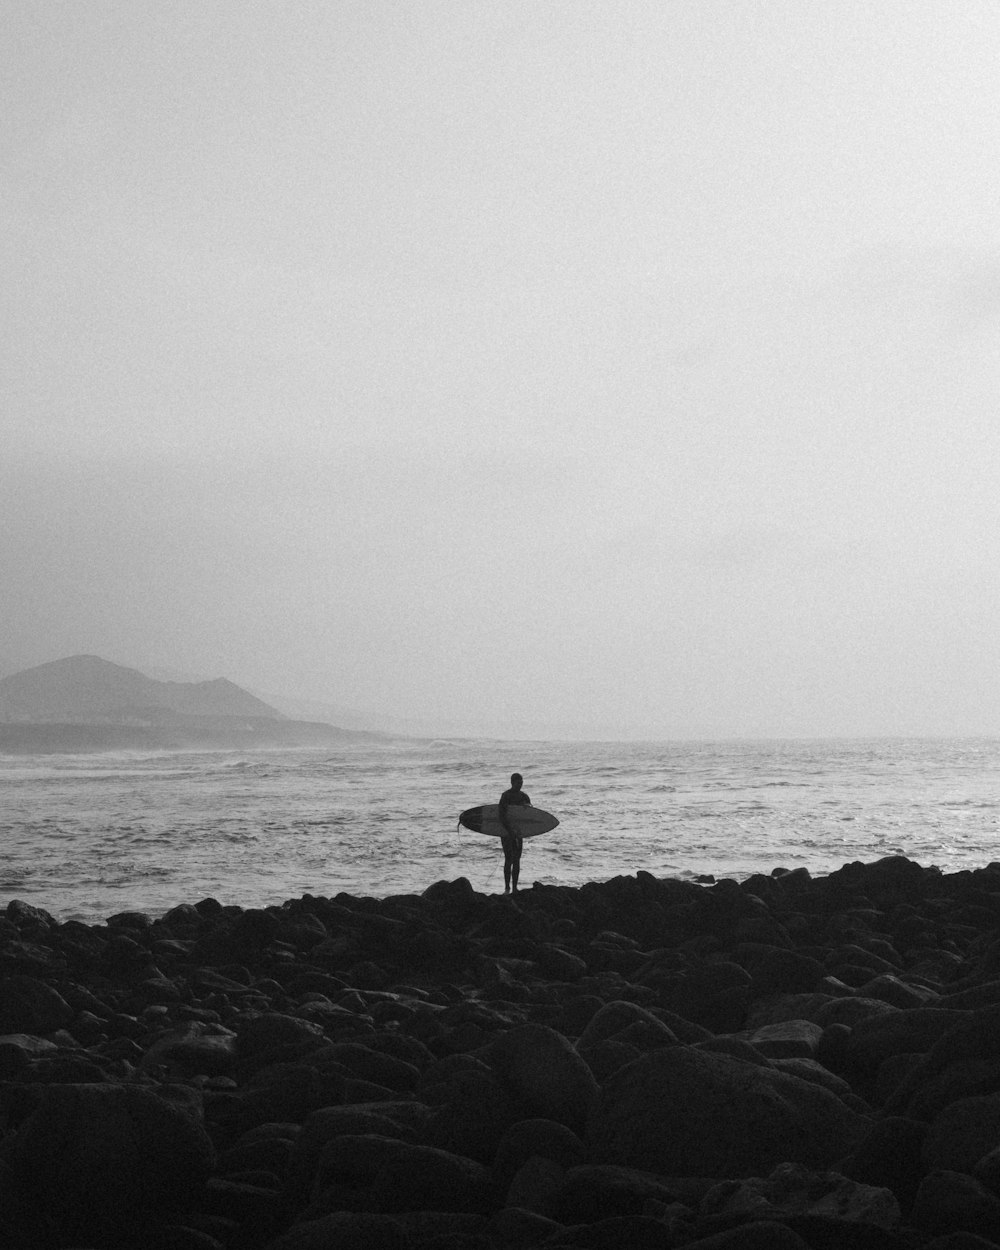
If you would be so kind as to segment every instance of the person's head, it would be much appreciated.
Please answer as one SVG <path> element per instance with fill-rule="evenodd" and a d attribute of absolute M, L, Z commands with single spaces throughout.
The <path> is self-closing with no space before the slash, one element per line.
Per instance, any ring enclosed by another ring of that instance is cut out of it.
<path fill-rule="evenodd" d="M 517 773 L 513 773 L 511 776 L 511 787 L 516 790 L 521 789 L 523 782 L 523 778 L 521 774 Z"/>

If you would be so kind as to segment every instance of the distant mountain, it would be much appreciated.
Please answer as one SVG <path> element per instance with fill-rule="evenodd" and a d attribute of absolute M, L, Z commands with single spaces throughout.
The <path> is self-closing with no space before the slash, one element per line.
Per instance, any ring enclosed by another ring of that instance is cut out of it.
<path fill-rule="evenodd" d="M 225 678 L 195 683 L 157 681 L 137 671 L 90 655 L 79 655 L 47 663 L 0 679 L 0 722 L 64 723 L 69 724 L 133 724 L 147 719 L 158 724 L 171 712 L 189 716 L 245 716 L 283 719 L 278 711 Z"/>
<path fill-rule="evenodd" d="M 348 740 L 377 739 L 383 736 L 346 729 L 327 724 L 289 719 L 273 707 L 226 679 L 193 682 L 161 681 L 92 655 L 79 655 L 44 664 L 0 679 L 0 751 L 37 753 L 137 749 L 242 749 L 271 746 L 324 746 Z"/>
<path fill-rule="evenodd" d="M 262 698 L 279 711 L 282 715 L 330 724 L 349 729 L 373 729 L 372 718 L 355 709 L 320 701 L 273 695 L 263 692 L 258 692 L 257 697 Z"/>

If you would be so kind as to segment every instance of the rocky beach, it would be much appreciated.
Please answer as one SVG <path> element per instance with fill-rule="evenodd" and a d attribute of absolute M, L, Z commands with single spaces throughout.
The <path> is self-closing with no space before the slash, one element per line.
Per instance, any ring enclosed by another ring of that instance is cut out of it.
<path fill-rule="evenodd" d="M 57 921 L 44 910 L 14 900 L 0 919 L 0 1243 L 45 1250 L 486 1250 L 533 1246 L 580 1250 L 710 1248 L 973 1250 L 1000 1243 L 1000 864 L 949 874 L 895 856 L 814 877 L 805 869 L 695 884 L 641 873 L 577 887 L 536 885 L 510 897 L 476 893 L 463 877 L 390 898 L 305 896 L 265 910 L 223 906 L 212 898 L 175 907 L 161 918 L 125 911 L 100 924 Z"/>

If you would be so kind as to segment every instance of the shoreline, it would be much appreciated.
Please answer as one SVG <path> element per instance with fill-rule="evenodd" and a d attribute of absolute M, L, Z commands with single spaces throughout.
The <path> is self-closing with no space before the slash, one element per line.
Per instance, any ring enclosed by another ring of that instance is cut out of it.
<path fill-rule="evenodd" d="M 140 1240 L 154 1250 L 310 1250 L 328 1245 L 475 1250 L 534 1245 L 663 1247 L 771 1244 L 796 1250 L 834 1246 L 927 1247 L 958 1229 L 1000 1245 L 1000 864 L 948 873 L 896 855 L 814 877 L 805 868 L 701 884 L 642 873 L 579 886 L 531 886 L 512 896 L 478 894 L 465 878 L 436 882 L 420 893 L 379 898 L 307 895 L 262 909 L 184 902 L 157 918 L 125 910 L 100 923 L 62 922 L 18 899 L 0 913 L 0 1102 L 7 1122 L 0 1155 L 0 1233 L 9 1244 L 117 1250 Z"/>

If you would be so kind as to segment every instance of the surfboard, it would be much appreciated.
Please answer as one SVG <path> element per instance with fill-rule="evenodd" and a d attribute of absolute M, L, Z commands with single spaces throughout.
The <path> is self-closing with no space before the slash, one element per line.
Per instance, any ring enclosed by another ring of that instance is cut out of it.
<path fill-rule="evenodd" d="M 519 837 L 528 838 L 550 831 L 558 826 L 559 820 L 551 814 L 533 806 L 514 805 L 507 808 L 508 822 Z M 497 803 L 470 808 L 462 812 L 459 818 L 460 825 L 472 831 L 489 836 L 501 837 L 506 833 L 499 821 Z"/>

